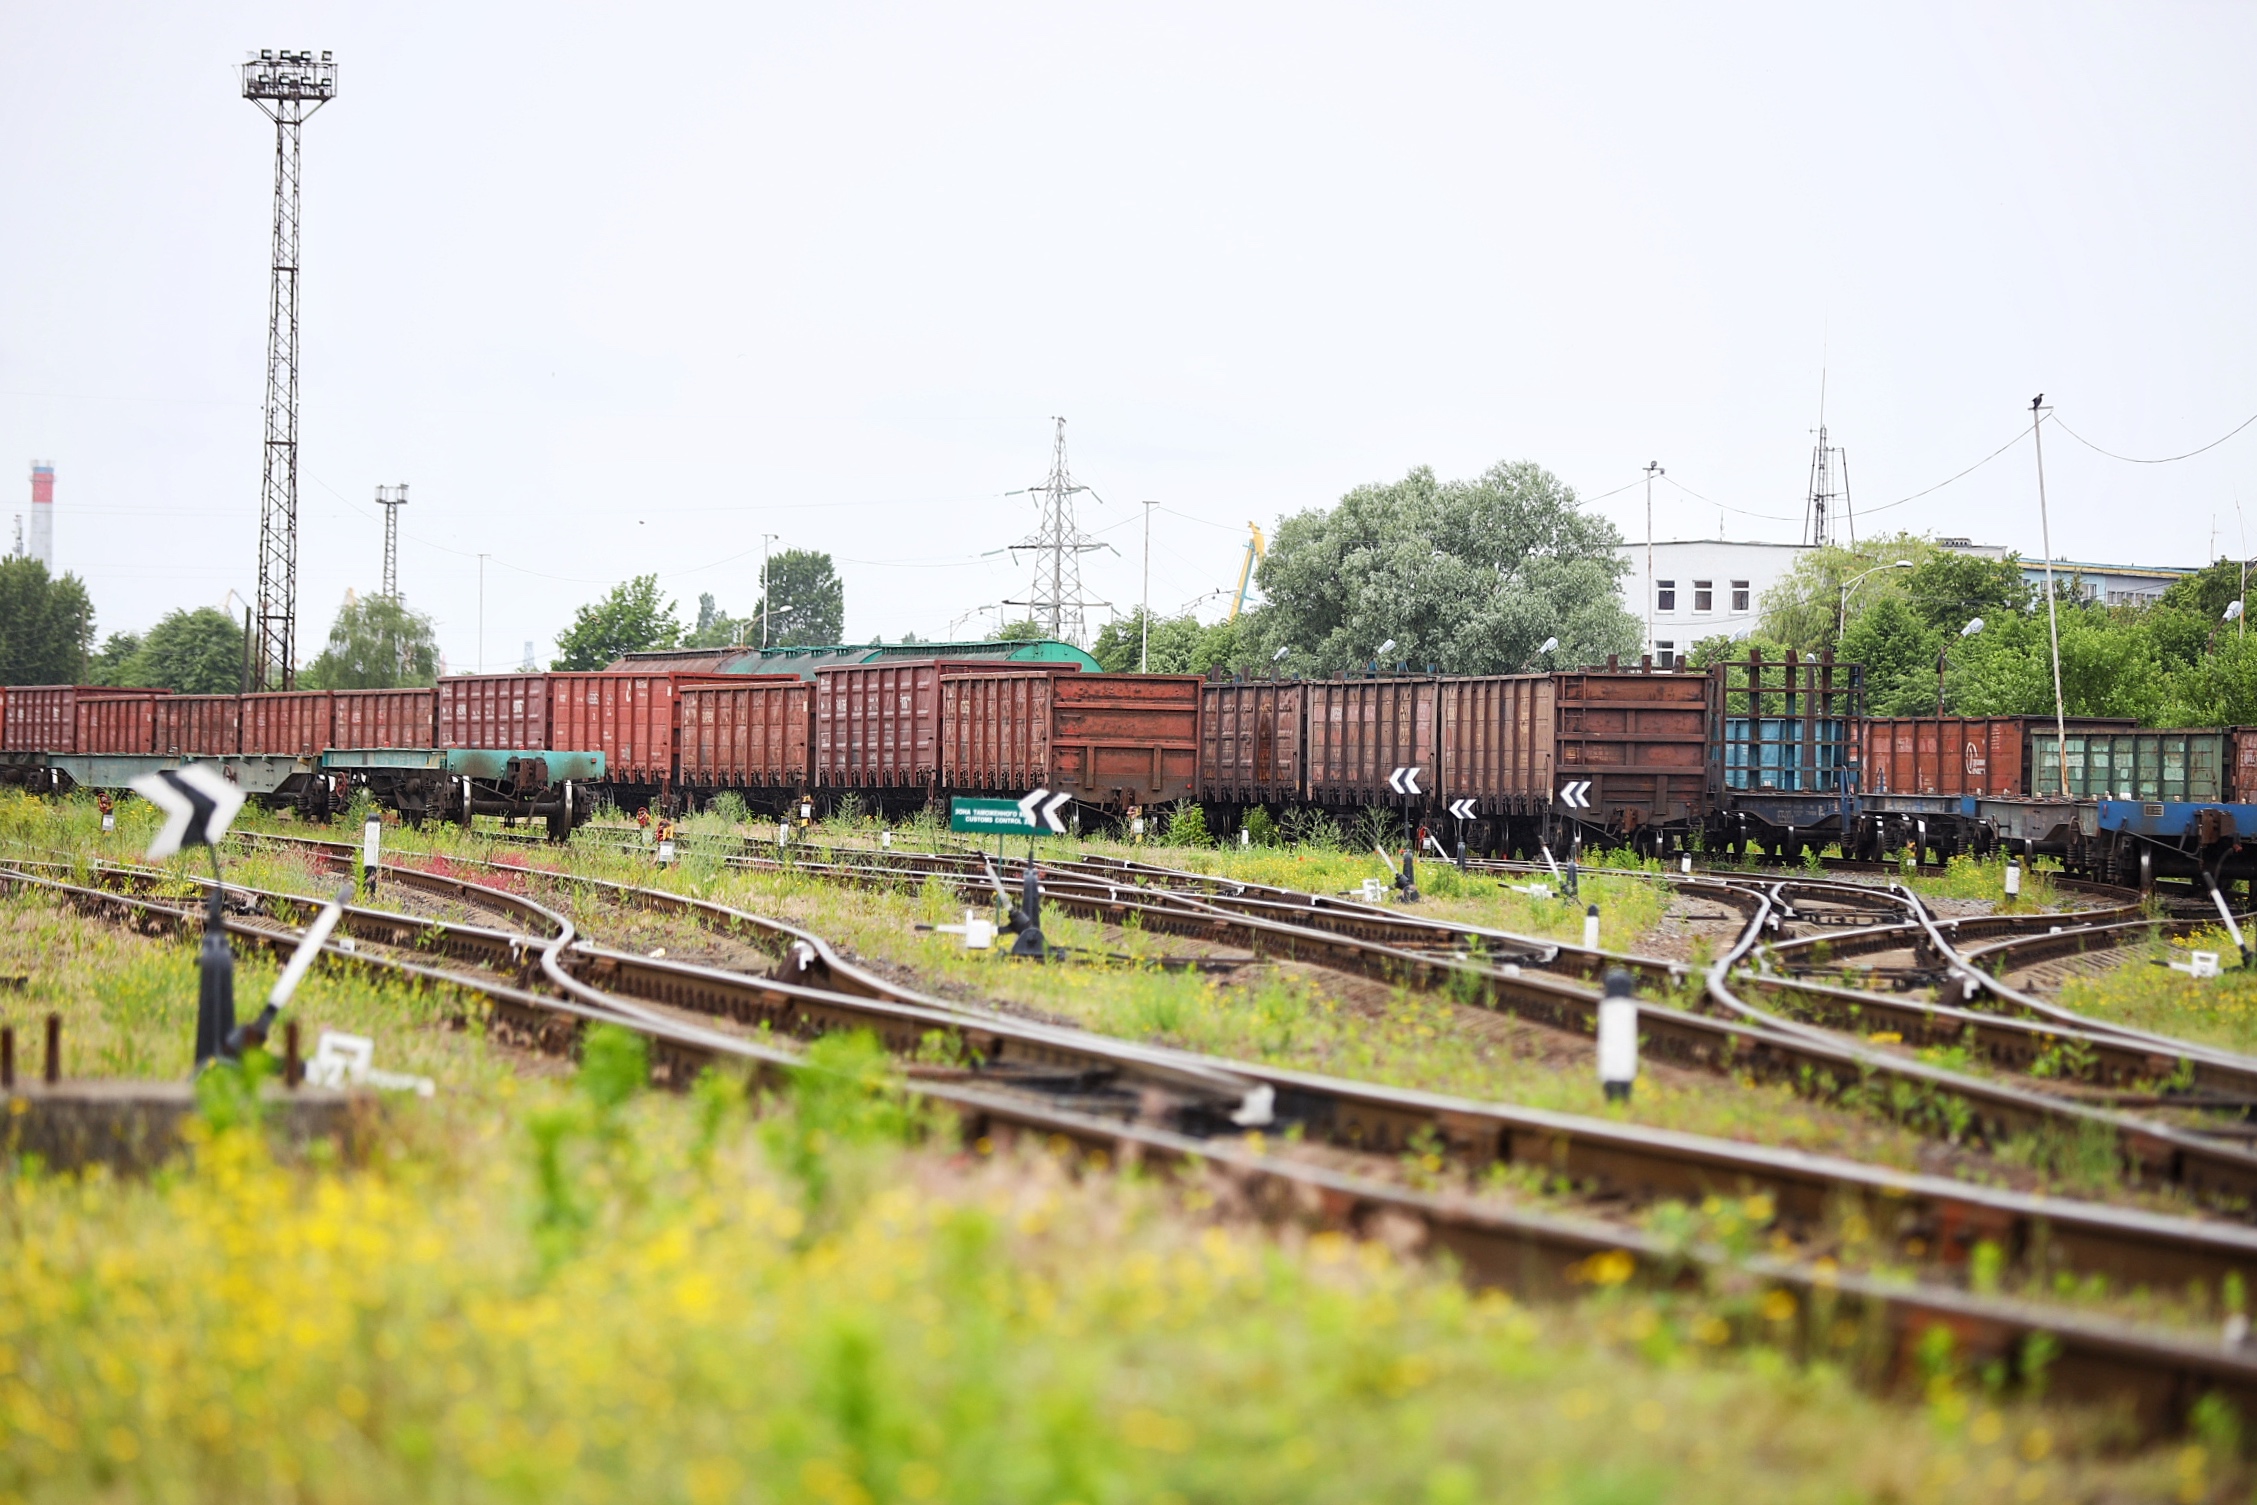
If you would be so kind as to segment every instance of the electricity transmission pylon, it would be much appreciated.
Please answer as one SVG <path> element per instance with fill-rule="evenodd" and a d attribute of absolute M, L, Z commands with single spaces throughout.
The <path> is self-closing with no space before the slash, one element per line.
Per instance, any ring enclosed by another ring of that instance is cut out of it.
<path fill-rule="evenodd" d="M 1029 598 L 1003 604 L 1024 606 L 1053 639 L 1084 647 L 1084 608 L 1110 604 L 1083 599 L 1079 555 L 1105 548 L 1079 531 L 1072 497 L 1090 489 L 1073 482 L 1067 460 L 1064 417 L 1055 417 L 1054 458 L 1048 479 L 1032 491 L 1042 499 L 1042 516 L 1036 534 L 1010 549 L 1014 555 L 1028 551 L 1035 555 L 1034 576 Z"/>
<path fill-rule="evenodd" d="M 265 51 L 242 65 L 241 92 L 275 123 L 275 179 L 255 643 L 249 679 L 253 690 L 287 689 L 293 686 L 297 540 L 297 412 L 299 345 L 299 226 L 300 140 L 303 121 L 336 94 L 337 74 L 331 52 Z"/>

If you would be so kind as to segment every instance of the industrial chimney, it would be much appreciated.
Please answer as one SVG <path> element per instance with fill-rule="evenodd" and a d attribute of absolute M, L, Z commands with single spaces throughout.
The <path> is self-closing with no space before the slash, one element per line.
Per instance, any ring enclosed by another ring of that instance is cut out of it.
<path fill-rule="evenodd" d="M 40 561 L 52 573 L 54 569 L 53 536 L 53 511 L 54 469 L 52 464 L 34 461 L 31 472 L 32 498 L 29 549 L 29 556 Z"/>

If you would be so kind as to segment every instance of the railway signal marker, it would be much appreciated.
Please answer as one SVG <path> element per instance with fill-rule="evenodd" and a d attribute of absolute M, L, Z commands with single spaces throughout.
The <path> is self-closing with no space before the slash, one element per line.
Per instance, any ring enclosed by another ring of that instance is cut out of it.
<path fill-rule="evenodd" d="M 1588 795 L 1592 781 L 1569 781 L 1562 787 L 1559 797 L 1560 802 L 1571 809 L 1588 809 L 1592 807 Z"/>
<path fill-rule="evenodd" d="M 222 839 L 245 800 L 244 790 L 201 765 L 192 764 L 182 768 L 160 770 L 133 780 L 130 787 L 166 814 L 167 820 L 148 848 L 147 857 L 155 861 L 175 855 L 184 846 L 204 845 L 214 847 Z"/>
<path fill-rule="evenodd" d="M 1468 797 L 1452 801 L 1448 807 L 1449 813 L 1460 820 L 1468 820 L 1474 818 L 1474 800 Z"/>
<path fill-rule="evenodd" d="M 1391 791 L 1399 795 L 1419 795 L 1423 793 L 1418 783 L 1422 770 L 1420 766 L 1397 767 L 1393 770 L 1387 783 Z"/>
<path fill-rule="evenodd" d="M 1054 794 L 1046 789 L 1036 789 L 1017 802 L 1022 817 L 1033 830 L 1046 830 L 1052 834 L 1064 834 L 1066 827 L 1059 813 L 1071 800 L 1070 793 L 1061 792 Z"/>

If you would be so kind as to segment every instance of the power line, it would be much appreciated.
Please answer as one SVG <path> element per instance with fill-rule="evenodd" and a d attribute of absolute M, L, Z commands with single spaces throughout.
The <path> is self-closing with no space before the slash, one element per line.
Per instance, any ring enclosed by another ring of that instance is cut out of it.
<path fill-rule="evenodd" d="M 2220 446 L 2257 422 L 2257 414 L 2253 414 L 2221 437 L 2196 449 L 2168 457 L 2145 458 L 2122 455 L 2099 446 L 2071 429 L 2054 414 L 2049 420 L 2081 444 L 2109 458 L 2124 462 L 2149 465 L 2172 463 L 2199 455 Z"/>

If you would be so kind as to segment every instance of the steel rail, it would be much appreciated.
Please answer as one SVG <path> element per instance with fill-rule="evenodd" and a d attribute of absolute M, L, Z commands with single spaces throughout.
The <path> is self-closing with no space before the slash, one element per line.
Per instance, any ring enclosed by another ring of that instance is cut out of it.
<path fill-rule="evenodd" d="M 1705 1195 L 1732 1181 L 1760 1184 L 1805 1217 L 1816 1216 L 1819 1203 L 1857 1183 L 1876 1227 L 1889 1222 L 1872 1211 L 1874 1197 L 1906 1199 L 1915 1195 L 1908 1183 L 1863 1181 L 1839 1167 L 1818 1181 L 1795 1184 L 1778 1162 L 1738 1149 L 1710 1148 L 1703 1159 L 1686 1148 L 1699 1141 L 1686 1135 L 1665 1151 L 1637 1146 L 1651 1131 L 1623 1131 L 1598 1120 L 1583 1120 L 1351 1082 L 1241 1061 L 1179 1053 L 1179 1059 L 1240 1073 L 1273 1088 L 1277 1116 L 1336 1142 L 1382 1151 L 1412 1146 L 1421 1134 L 1434 1136 L 1469 1164 L 1537 1162 L 1555 1173 L 1594 1178 L 1614 1193 L 1646 1198 L 1671 1193 Z M 855 983 L 944 1010 L 963 1007 L 918 995 L 837 960 L 825 942 L 805 931 L 709 901 L 660 890 L 506 864 L 479 864 L 503 872 L 588 886 L 621 900 L 660 905 L 766 931 L 796 950 L 813 952 Z M 1923 1240 L 1946 1241 L 1941 1229 L 1992 1228 L 2011 1252 L 2041 1249 L 2047 1244 L 2030 1206 L 2003 1194 L 1975 1210 L 1922 1213 Z M 649 995 L 714 1012 L 728 1012 L 728 1000 L 693 991 Z M 1926 1195 L 1931 1202 L 1956 1184 L 1938 1180 Z M 622 955 L 610 965 L 632 971 L 643 960 Z M 654 969 L 678 989 L 680 974 L 672 966 Z M 606 975 L 615 988 L 629 982 L 625 977 Z M 2121 1274 L 2132 1266 L 2112 1263 L 2110 1273 Z M 1761 934 L 1761 915 L 1747 933 Z M 1966 1190 L 1949 1193 L 1965 1202 Z"/>
<path fill-rule="evenodd" d="M 1916 897 L 1908 894 L 1909 903 L 1929 926 L 1929 942 L 1952 975 L 1945 994 L 1969 1002 L 1986 993 L 2015 1010 L 2079 1027 L 2087 1033 L 2103 1033 L 2191 1063 L 2196 1083 L 2224 1090 L 2249 1090 L 2245 1087 L 2227 1085 L 2257 1078 L 2257 1057 L 2185 1042 L 2172 1037 L 2090 1018 L 2012 986 L 2001 977 L 1980 969 L 1973 956 L 1955 949 Z M 2074 933 L 2066 930 L 2059 936 L 2030 937 L 2016 944 L 2021 947 L 2068 940 Z M 2170 922 L 2152 921 L 2129 929 L 2150 929 Z M 1992 954 L 2003 948 L 1995 946 L 1976 954 Z"/>
<path fill-rule="evenodd" d="M 2055 1134 L 2072 1141 L 2102 1135 L 2128 1175 L 2183 1187 L 2199 1200 L 2246 1217 L 2257 1216 L 2257 1154 L 2155 1121 L 1906 1058 L 1739 999 L 1713 967 L 1702 994 L 1722 1018 L 1648 1001 L 1640 1004 L 1641 1049 L 1653 1057 L 1717 1074 L 1774 1081 L 1824 1101 L 1871 1099 L 1883 1113 L 1929 1136 L 1956 1141 L 1971 1135 L 1990 1145 L 2018 1135 Z M 1246 949 L 1430 990 L 1446 989 L 1463 1001 L 1584 1035 L 1596 1035 L 1597 994 L 1574 982 L 1507 963 L 1495 966 L 1432 956 L 1244 916 L 1189 912 L 1171 905 L 1068 897 L 1057 907 L 1108 923 L 1135 921 L 1148 929 L 1217 940 L 1233 936 Z M 1767 928 L 1776 906 L 1772 895 L 1756 894 L 1749 924 L 1726 958 L 1736 966 Z M 859 867 L 838 875 L 851 882 L 892 886 L 906 875 L 896 868 L 889 878 Z M 1757 990 L 1778 991 L 1783 984 L 1751 972 L 1739 979 Z"/>
<path fill-rule="evenodd" d="M 1166 1164 L 1224 1178 L 1263 1217 L 1410 1239 L 1421 1252 L 1449 1254 L 1463 1279 L 1536 1297 L 1564 1295 L 1589 1276 L 1593 1255 L 1629 1260 L 1632 1273 L 1662 1288 L 1727 1278 L 1794 1297 L 1794 1317 L 1764 1330 L 1815 1356 L 1846 1357 L 1832 1337 L 1846 1331 L 1865 1336 L 1853 1354 L 1867 1378 L 1888 1385 L 1914 1376 L 1922 1340 L 1935 1327 L 1953 1333 L 1959 1356 L 1978 1365 L 1994 1361 L 2018 1380 L 2042 1368 L 2050 1392 L 2062 1399 L 2113 1402 L 2147 1432 L 2176 1430 L 2197 1398 L 2213 1393 L 2242 1406 L 2257 1404 L 2257 1353 L 2201 1339 L 2025 1302 L 1842 1272 L 1828 1264 L 1764 1256 L 1738 1259 L 1715 1247 L 1683 1247 L 1648 1234 L 1591 1219 L 1422 1192 L 1275 1154 L 1059 1108 L 957 1083 L 910 1080 L 904 1091 L 955 1117 L 961 1140 L 979 1147 L 1002 1135 L 1091 1151 L 1105 1163 Z M 705 1066 L 734 1061 L 762 1085 L 808 1069 L 792 1052 L 662 1019 L 622 1020 L 604 1007 L 528 993 L 495 981 L 375 956 L 331 951 L 329 957 L 484 996 L 503 1036 L 551 1053 L 568 1054 L 589 1022 L 621 1023 L 652 1041 L 656 1079 L 679 1088 Z M 58 890 L 92 906 L 128 906 L 186 932 L 200 923 L 193 910 L 10 872 L 0 879 Z M 279 950 L 296 944 L 295 934 L 226 924 L 230 933 Z"/>

